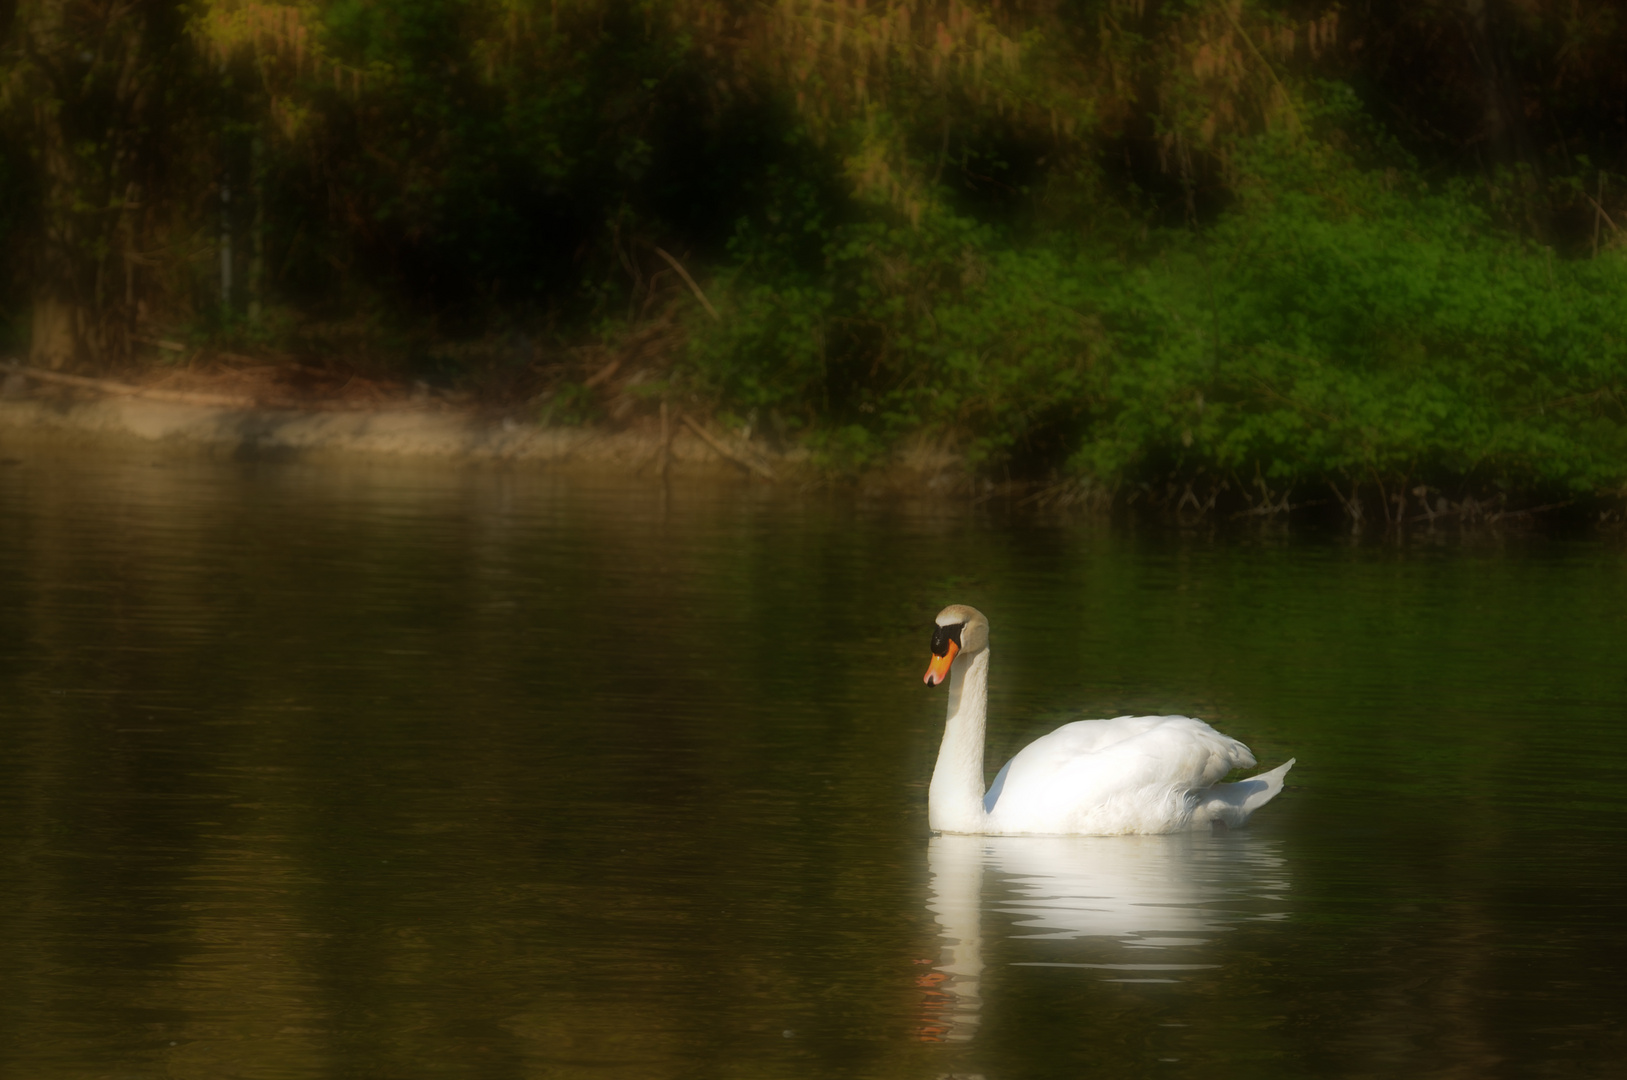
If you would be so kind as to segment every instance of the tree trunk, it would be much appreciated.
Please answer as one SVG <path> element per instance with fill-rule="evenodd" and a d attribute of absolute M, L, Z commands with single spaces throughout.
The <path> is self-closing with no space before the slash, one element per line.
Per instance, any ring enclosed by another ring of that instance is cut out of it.
<path fill-rule="evenodd" d="M 55 370 L 72 364 L 82 352 L 81 330 L 86 321 L 76 279 L 74 252 L 77 247 L 74 206 L 77 187 L 63 114 L 65 105 L 58 90 L 55 68 L 67 51 L 67 0 L 34 0 L 18 12 L 18 22 L 32 66 L 33 120 L 42 197 L 40 247 L 33 277 L 30 359 L 33 365 Z"/>
<path fill-rule="evenodd" d="M 1545 239 L 1548 232 L 1547 212 L 1542 199 L 1540 165 L 1533 149 L 1524 110 L 1524 97 L 1515 72 L 1502 46 L 1500 31 L 1504 17 L 1496 9 L 1496 0 L 1464 0 L 1469 42 L 1480 76 L 1484 132 L 1491 151 L 1491 166 L 1513 169 L 1528 226 L 1538 239 Z"/>
<path fill-rule="evenodd" d="M 1491 26 L 1492 16 L 1487 0 L 1463 0 L 1471 49 L 1480 77 L 1484 132 L 1491 149 L 1494 162 L 1500 165 L 1512 165 L 1520 160 L 1519 135 L 1523 128 L 1517 104 L 1505 87 L 1506 75 L 1500 62 L 1499 49 Z"/>
<path fill-rule="evenodd" d="M 154 72 L 148 52 L 147 20 L 164 7 L 107 0 L 20 0 L 14 24 L 19 54 L 18 83 L 32 130 L 39 200 L 32 272 L 31 363 L 49 369 L 114 360 L 128 338 L 136 292 L 131 279 L 137 237 L 130 207 L 144 160 L 144 140 L 155 119 L 146 115 Z"/>
<path fill-rule="evenodd" d="M 55 370 L 71 366 L 79 351 L 76 330 L 79 315 L 74 306 L 55 297 L 37 291 L 32 302 L 30 362 L 33 366 Z"/>
<path fill-rule="evenodd" d="M 259 328 L 263 307 L 265 219 L 265 173 L 263 141 L 257 133 L 251 143 L 250 183 L 253 212 L 250 241 L 251 245 L 248 273 L 248 320 L 251 327 Z"/>

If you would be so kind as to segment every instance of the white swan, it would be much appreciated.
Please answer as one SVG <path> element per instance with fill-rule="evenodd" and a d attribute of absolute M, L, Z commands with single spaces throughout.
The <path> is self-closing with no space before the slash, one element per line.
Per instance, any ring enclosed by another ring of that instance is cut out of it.
<path fill-rule="evenodd" d="M 1232 770 L 1257 764 L 1247 746 L 1196 719 L 1179 716 L 1129 716 L 1069 723 L 1031 743 L 1008 762 L 985 794 L 983 778 L 989 657 L 987 618 L 974 608 L 954 604 L 938 614 L 932 644 L 933 660 L 923 680 L 931 687 L 949 678 L 948 720 L 929 791 L 929 824 L 935 832 L 1002 835 L 1100 835 L 1170 832 L 1217 822 L 1239 826 L 1280 792 L 1294 758 L 1272 770 L 1233 784 L 1217 783 Z"/>

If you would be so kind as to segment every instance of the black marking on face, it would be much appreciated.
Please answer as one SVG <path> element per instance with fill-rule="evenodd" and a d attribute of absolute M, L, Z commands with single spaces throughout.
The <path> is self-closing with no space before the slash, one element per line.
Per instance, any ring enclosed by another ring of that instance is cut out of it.
<path fill-rule="evenodd" d="M 957 648 L 961 648 L 961 633 L 965 624 L 961 623 L 948 626 L 937 626 L 934 631 L 931 647 L 932 654 L 936 656 L 943 656 L 947 654 L 949 642 L 953 641 Z"/>

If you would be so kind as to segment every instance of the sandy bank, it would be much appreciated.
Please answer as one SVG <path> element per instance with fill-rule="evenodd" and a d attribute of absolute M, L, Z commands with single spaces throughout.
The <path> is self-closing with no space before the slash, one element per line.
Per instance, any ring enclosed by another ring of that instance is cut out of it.
<path fill-rule="evenodd" d="M 203 394 L 169 393 L 170 401 L 154 396 L 165 392 L 111 383 L 115 393 L 43 381 L 12 368 L 0 374 L 0 443 L 43 440 L 70 445 L 138 444 L 218 458 L 295 460 L 353 457 L 531 464 L 652 474 L 662 468 L 663 436 L 655 422 L 617 430 L 600 427 L 545 427 L 433 401 L 408 401 L 351 409 L 329 405 L 319 408 L 260 407 L 247 403 L 219 404 Z M 777 454 L 758 440 L 749 441 L 706 424 L 674 417 L 665 436 L 666 468 L 681 473 L 749 476 L 760 482 L 805 481 L 818 475 L 803 450 Z M 887 481 L 905 484 L 917 494 L 954 489 L 954 456 L 922 449 L 896 464 Z"/>
<path fill-rule="evenodd" d="M 288 458 L 333 455 L 374 455 L 480 461 L 509 461 L 560 464 L 573 462 L 633 468 L 653 467 L 660 450 L 660 434 L 637 431 L 608 431 L 585 428 L 539 428 L 510 420 L 488 421 L 450 411 L 413 408 L 314 412 L 279 409 L 247 409 L 157 401 L 136 397 L 77 400 L 56 396 L 0 399 L 0 438 L 39 437 L 78 442 L 136 440 L 194 449 L 215 456 Z M 674 466 L 740 469 L 685 428 L 674 433 L 669 450 Z"/>

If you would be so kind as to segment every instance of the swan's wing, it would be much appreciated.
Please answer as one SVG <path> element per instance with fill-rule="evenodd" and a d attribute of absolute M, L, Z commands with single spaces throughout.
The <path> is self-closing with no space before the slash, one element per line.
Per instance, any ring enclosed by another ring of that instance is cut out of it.
<path fill-rule="evenodd" d="M 1031 784 L 1036 775 L 1043 775 L 1050 769 L 1047 763 L 1061 764 L 1078 756 L 1095 752 L 1151 729 L 1171 719 L 1186 719 L 1155 716 L 1123 716 L 1108 720 L 1093 720 L 1072 722 L 1031 743 L 1001 768 L 985 794 L 984 801 L 985 812 L 993 812 L 1014 762 L 1026 756 L 1024 773 L 1029 775 Z"/>
<path fill-rule="evenodd" d="M 1215 785 L 1205 792 L 1194 816 L 1194 823 L 1219 821 L 1229 826 L 1243 825 L 1255 811 L 1279 794 L 1283 787 L 1286 774 L 1296 763 L 1296 759 L 1291 759 L 1274 769 L 1235 783 Z"/>
<path fill-rule="evenodd" d="M 1008 764 L 994 815 L 1002 832 L 1153 832 L 1181 826 L 1190 810 L 1188 794 L 1211 786 L 1233 769 L 1250 767 L 1256 762 L 1246 746 L 1195 718 L 1167 717 L 1128 717 L 1070 723 L 1028 745 Z"/>
<path fill-rule="evenodd" d="M 1183 716 L 1122 716 L 1111 719 L 1082 721 L 1067 724 L 1026 746 L 1012 761 L 1025 767 L 1062 768 L 1089 755 L 1113 752 L 1165 761 L 1182 776 L 1187 768 L 1198 769 L 1191 786 L 1204 788 L 1225 776 L 1231 769 L 1251 767 L 1257 762 L 1245 744 L 1220 732 L 1201 720 Z"/>

